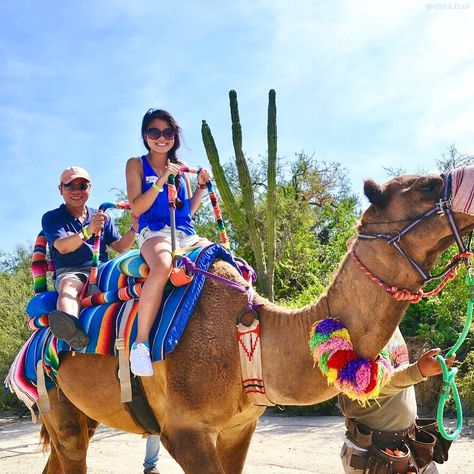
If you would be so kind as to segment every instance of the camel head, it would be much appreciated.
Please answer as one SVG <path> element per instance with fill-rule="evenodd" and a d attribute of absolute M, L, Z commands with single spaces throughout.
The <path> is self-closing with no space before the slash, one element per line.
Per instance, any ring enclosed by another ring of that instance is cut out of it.
<path fill-rule="evenodd" d="M 359 237 L 367 242 L 359 252 L 372 254 L 372 258 L 368 256 L 379 269 L 384 259 L 389 259 L 392 267 L 398 270 L 396 275 L 389 271 L 387 284 L 416 289 L 429 280 L 428 273 L 440 253 L 458 240 L 461 247 L 463 246 L 460 236 L 467 234 L 474 228 L 474 206 L 470 207 L 471 192 L 474 194 L 474 166 L 455 170 L 445 176 L 434 175 L 418 176 L 413 175 L 397 177 L 381 185 L 369 180 L 365 182 L 364 191 L 371 204 L 364 214 L 359 227 Z"/>
<path fill-rule="evenodd" d="M 349 287 L 351 306 L 350 311 L 342 305 L 334 310 L 352 334 L 355 351 L 363 357 L 373 357 L 386 343 L 400 321 L 409 303 L 415 303 L 421 299 L 423 284 L 438 279 L 439 275 L 431 276 L 430 271 L 440 253 L 456 242 L 460 248 L 459 255 L 465 260 L 468 255 L 461 237 L 474 229 L 474 209 L 470 201 L 474 196 L 474 167 L 454 170 L 445 176 L 435 175 L 417 176 L 413 175 L 397 177 L 381 185 L 369 180 L 365 182 L 364 191 L 371 204 L 364 213 L 358 228 L 358 235 L 351 246 L 350 255 L 359 268 L 348 275 L 341 273 L 341 277 L 346 277 L 353 282 Z M 453 268 L 448 266 L 441 274 L 441 279 Z M 346 268 L 354 269 L 353 265 Z"/>

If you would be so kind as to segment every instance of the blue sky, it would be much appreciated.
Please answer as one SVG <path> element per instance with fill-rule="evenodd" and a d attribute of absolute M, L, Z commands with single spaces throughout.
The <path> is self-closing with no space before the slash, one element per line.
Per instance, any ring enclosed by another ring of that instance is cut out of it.
<path fill-rule="evenodd" d="M 237 90 L 243 131 L 244 152 L 253 157 L 266 154 L 266 118 L 269 88 L 276 89 L 278 113 L 278 154 L 282 163 L 293 161 L 295 152 L 303 150 L 325 160 L 339 161 L 348 168 L 354 190 L 360 192 L 364 178 L 387 179 L 383 166 L 402 167 L 411 172 L 433 170 L 436 161 L 451 143 L 464 153 L 474 153 L 474 1 L 439 3 L 423 1 L 287 1 L 273 0 L 231 1 L 184 1 L 106 0 L 63 2 L 55 0 L 18 0 L 0 4 L 0 185 L 4 196 L 0 203 L 1 229 L 0 250 L 12 251 L 16 242 L 31 243 L 39 230 L 42 213 L 62 203 L 57 188 L 60 172 L 71 163 L 87 168 L 93 177 L 93 190 L 89 204 L 95 206 L 114 199 L 114 188 L 125 189 L 125 160 L 143 153 L 139 130 L 143 114 L 150 106 L 168 109 L 183 127 L 185 144 L 180 156 L 191 165 L 208 165 L 200 134 L 202 118 L 209 122 L 223 162 L 233 157 L 227 91 Z"/>

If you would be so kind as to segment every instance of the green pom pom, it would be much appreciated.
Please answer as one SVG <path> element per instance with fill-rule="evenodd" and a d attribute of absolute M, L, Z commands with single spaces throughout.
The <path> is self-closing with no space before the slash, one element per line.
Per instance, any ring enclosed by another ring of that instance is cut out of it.
<path fill-rule="evenodd" d="M 329 370 L 327 364 L 328 359 L 330 352 L 325 352 L 321 357 L 319 360 L 319 364 L 318 362 L 319 367 L 323 373 L 324 374 L 326 374 Z"/>
<path fill-rule="evenodd" d="M 309 344 L 311 352 L 314 352 L 315 348 L 321 344 L 327 341 L 332 336 L 329 334 L 323 334 L 315 332 L 316 333 L 313 333 L 310 339 Z"/>

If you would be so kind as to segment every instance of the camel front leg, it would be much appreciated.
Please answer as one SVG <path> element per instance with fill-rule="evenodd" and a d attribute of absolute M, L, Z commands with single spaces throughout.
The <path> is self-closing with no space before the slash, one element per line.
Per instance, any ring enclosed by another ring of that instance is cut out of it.
<path fill-rule="evenodd" d="M 51 452 L 47 463 L 42 474 L 84 474 L 87 472 L 86 459 L 87 450 L 90 438 L 94 433 L 97 423 L 89 418 L 72 404 L 65 396 L 59 388 L 54 388 L 48 392 L 51 404 L 51 411 L 40 416 L 43 422 L 42 435 L 43 439 L 51 444 Z"/>
<path fill-rule="evenodd" d="M 257 424 L 257 420 L 253 420 L 244 425 L 234 425 L 222 431 L 217 438 L 217 453 L 226 474 L 239 474 L 243 471 L 244 465 L 252 437 Z"/>
<path fill-rule="evenodd" d="M 171 455 L 179 464 L 186 474 L 226 474 L 218 457 L 215 446 L 216 435 L 205 431 L 199 431 L 191 427 L 179 427 L 171 428 L 167 426 L 161 435 L 161 441 Z"/>

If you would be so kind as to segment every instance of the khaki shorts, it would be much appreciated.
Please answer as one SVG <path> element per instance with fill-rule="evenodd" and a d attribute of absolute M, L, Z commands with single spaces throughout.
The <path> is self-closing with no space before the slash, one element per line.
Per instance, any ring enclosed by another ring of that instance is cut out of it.
<path fill-rule="evenodd" d="M 89 265 L 88 267 L 74 268 L 63 268 L 56 272 L 56 278 L 54 284 L 54 288 L 58 293 L 60 288 L 61 282 L 65 279 L 76 280 L 82 282 L 84 285 L 90 276 L 91 267 Z"/>
<path fill-rule="evenodd" d="M 144 228 L 137 237 L 137 242 L 140 249 L 146 240 L 155 237 L 162 237 L 168 239 L 171 246 L 171 228 L 168 226 L 166 226 L 158 231 L 151 230 L 147 227 Z M 182 231 L 176 229 L 176 244 L 178 248 L 184 248 L 191 247 L 197 244 L 201 239 L 197 234 L 189 235 Z"/>

